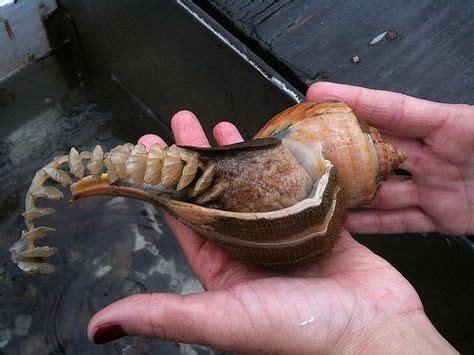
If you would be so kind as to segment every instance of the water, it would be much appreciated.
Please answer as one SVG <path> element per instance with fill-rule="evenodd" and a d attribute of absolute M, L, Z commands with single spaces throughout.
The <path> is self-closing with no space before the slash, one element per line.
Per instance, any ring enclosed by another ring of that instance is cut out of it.
<path fill-rule="evenodd" d="M 87 323 L 92 315 L 111 302 L 135 293 L 150 292 L 188 293 L 201 291 L 201 287 L 191 272 L 179 247 L 165 223 L 159 210 L 147 203 L 119 197 L 92 198 L 69 203 L 67 198 L 60 202 L 41 201 L 41 205 L 56 208 L 56 215 L 42 218 L 40 225 L 53 226 L 58 232 L 43 239 L 45 244 L 61 249 L 50 260 L 57 268 L 57 272 L 51 275 L 32 276 L 24 273 L 10 262 L 9 246 L 17 240 L 24 225 L 21 215 L 24 209 L 24 198 L 34 173 L 56 156 L 64 154 L 73 146 L 80 150 L 91 150 L 97 143 L 107 150 L 128 140 L 134 142 L 138 137 L 130 123 L 125 126 L 119 122 L 133 122 L 133 119 L 121 120 L 104 105 L 98 93 L 82 82 L 77 88 L 65 83 L 62 73 L 53 59 L 48 59 L 6 85 L 0 98 L 0 346 L 0 354 L 46 354 L 50 353 L 127 354 L 209 354 L 215 352 L 206 348 L 153 340 L 126 338 L 107 345 L 97 346 L 89 343 L 86 336 Z"/>

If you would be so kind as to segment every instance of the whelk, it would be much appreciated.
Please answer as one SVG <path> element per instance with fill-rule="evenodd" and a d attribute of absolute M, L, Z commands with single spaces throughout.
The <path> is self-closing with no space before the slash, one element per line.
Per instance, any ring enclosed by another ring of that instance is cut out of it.
<path fill-rule="evenodd" d="M 36 207 L 36 198 L 60 199 L 64 194 L 54 186 L 44 186 L 45 181 L 53 181 L 64 186 L 71 185 L 72 199 L 103 195 L 117 195 L 131 197 L 155 203 L 186 224 L 200 236 L 219 245 L 235 257 L 264 268 L 281 271 L 292 269 L 310 260 L 315 260 L 329 253 L 342 229 L 346 209 L 363 205 L 371 201 L 381 183 L 406 159 L 406 155 L 383 139 L 377 130 L 356 117 L 352 109 L 342 102 L 306 102 L 287 109 L 269 121 L 251 141 L 217 148 L 200 148 L 172 146 L 165 148 L 154 145 L 148 153 L 143 145 L 123 144 L 105 153 L 99 145 L 91 152 L 79 152 L 73 147 L 68 155 L 59 157 L 36 173 L 27 195 L 24 216 L 27 229 L 11 248 L 12 259 L 23 270 L 30 273 L 51 273 L 55 267 L 45 260 L 56 252 L 56 248 L 34 245 L 37 240 L 54 231 L 48 227 L 35 227 L 34 220 L 54 212 L 52 208 Z"/>

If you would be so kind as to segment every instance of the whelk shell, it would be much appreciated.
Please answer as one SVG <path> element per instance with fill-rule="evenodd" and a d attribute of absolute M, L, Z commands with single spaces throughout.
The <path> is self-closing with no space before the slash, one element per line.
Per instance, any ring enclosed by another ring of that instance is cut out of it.
<path fill-rule="evenodd" d="M 34 226 L 33 220 L 52 213 L 51 209 L 35 207 L 35 198 L 42 197 L 57 199 L 63 196 L 57 188 L 42 185 L 48 179 L 64 185 L 71 184 L 71 175 L 81 179 L 71 185 L 72 199 L 101 195 L 118 195 L 136 198 L 156 203 L 182 221 L 198 234 L 226 249 L 235 257 L 258 266 L 274 270 L 288 270 L 327 254 L 335 242 L 342 228 L 346 208 L 355 207 L 370 202 L 380 184 L 406 158 L 405 154 L 384 140 L 376 129 L 359 120 L 352 110 L 342 102 L 308 102 L 291 107 L 269 121 L 251 141 L 218 148 L 205 149 L 173 146 L 164 148 L 154 145 L 148 153 L 142 145 L 124 144 L 106 153 L 98 146 L 91 152 L 78 152 L 73 147 L 69 154 L 56 159 L 36 174 L 27 195 L 25 217 L 27 228 L 18 242 L 11 246 L 12 258 L 25 272 L 46 273 L 54 271 L 54 267 L 46 262 L 46 257 L 56 252 L 55 248 L 34 246 L 35 241 L 55 230 L 51 228 Z M 68 175 L 61 167 L 66 164 L 70 166 Z"/>

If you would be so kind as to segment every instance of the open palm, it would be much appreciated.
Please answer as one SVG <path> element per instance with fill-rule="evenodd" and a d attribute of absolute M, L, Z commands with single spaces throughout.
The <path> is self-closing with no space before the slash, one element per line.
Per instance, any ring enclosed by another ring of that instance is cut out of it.
<path fill-rule="evenodd" d="M 403 338 L 399 325 L 408 322 L 444 346 L 449 346 L 436 332 L 424 314 L 421 302 L 411 285 L 388 263 L 354 240 L 347 232 L 343 232 L 330 257 L 320 263 L 295 271 L 289 276 L 260 271 L 232 259 L 222 250 L 210 243 L 202 240 L 183 224 L 173 217 L 166 215 L 167 220 L 183 249 L 192 268 L 206 290 L 201 293 L 183 296 L 162 294 L 135 295 L 115 303 L 104 309 L 94 316 L 89 325 L 89 338 L 97 343 L 112 340 L 119 335 L 135 335 L 205 345 L 225 350 L 254 353 L 259 352 L 304 353 L 350 351 L 381 347 L 396 334 Z M 173 117 L 172 126 L 177 144 L 200 146 L 209 145 L 200 124 L 192 113 L 183 110 Z M 220 123 L 213 131 L 219 145 L 235 143 L 242 139 L 235 127 L 228 123 Z M 165 144 L 158 136 L 148 135 L 139 140 L 148 147 L 156 143 Z"/>

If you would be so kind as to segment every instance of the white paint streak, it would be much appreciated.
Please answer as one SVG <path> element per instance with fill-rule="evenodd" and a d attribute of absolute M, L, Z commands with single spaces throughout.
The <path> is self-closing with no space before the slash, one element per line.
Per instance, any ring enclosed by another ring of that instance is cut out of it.
<path fill-rule="evenodd" d="M 300 326 L 305 326 L 309 324 L 314 322 L 315 319 L 314 318 L 312 314 L 310 317 L 310 318 L 307 319 L 300 323 Z"/>
<path fill-rule="evenodd" d="M 385 31 L 381 33 L 373 38 L 369 43 L 369 45 L 375 45 L 379 43 L 385 36 L 387 33 L 387 31 Z"/>
<path fill-rule="evenodd" d="M 284 82 L 268 73 L 259 65 L 249 58 L 249 56 L 234 45 L 230 41 L 214 28 L 200 16 L 185 4 L 184 5 L 183 0 L 177 0 L 177 3 L 180 5 L 206 28 L 221 40 L 229 47 L 234 51 L 242 58 L 253 67 L 264 77 L 275 85 L 284 92 L 296 102 L 298 103 L 302 102 L 298 94 L 289 88 L 287 86 Z"/>
<path fill-rule="evenodd" d="M 111 265 L 100 265 L 94 273 L 96 278 L 99 278 L 103 276 L 109 272 L 112 268 Z"/>

